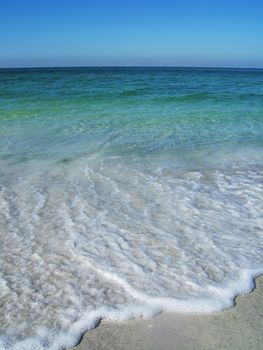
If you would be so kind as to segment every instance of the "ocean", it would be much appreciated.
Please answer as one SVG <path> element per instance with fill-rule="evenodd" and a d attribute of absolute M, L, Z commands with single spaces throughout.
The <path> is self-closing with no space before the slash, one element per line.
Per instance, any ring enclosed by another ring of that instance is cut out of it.
<path fill-rule="evenodd" d="M 117 68 L 1 69 L 0 75 L 0 349 L 25 350 L 59 350 L 75 345 L 85 331 L 95 326 L 102 319 L 123 319 L 153 316 L 165 310 L 184 313 L 219 311 L 233 306 L 236 294 L 249 292 L 254 286 L 253 279 L 263 271 L 263 70 L 249 69 L 147 68 Z"/>

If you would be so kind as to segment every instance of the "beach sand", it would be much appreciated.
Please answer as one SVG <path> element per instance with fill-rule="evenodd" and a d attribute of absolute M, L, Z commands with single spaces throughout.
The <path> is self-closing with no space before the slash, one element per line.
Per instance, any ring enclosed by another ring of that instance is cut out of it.
<path fill-rule="evenodd" d="M 236 298 L 236 305 L 234 308 L 212 314 L 186 314 L 164 313 L 151 319 L 146 319 L 133 320 L 122 322 L 102 321 L 98 327 L 86 333 L 79 345 L 74 348 L 74 350 L 141 350 L 201 349 L 222 349 L 239 349 L 250 350 L 263 349 L 263 277 L 261 276 L 256 281 L 256 287 L 251 294 L 243 295 Z"/>

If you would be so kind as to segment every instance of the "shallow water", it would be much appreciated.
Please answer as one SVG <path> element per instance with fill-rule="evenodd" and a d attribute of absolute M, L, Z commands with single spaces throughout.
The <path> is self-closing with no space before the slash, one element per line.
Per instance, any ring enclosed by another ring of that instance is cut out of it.
<path fill-rule="evenodd" d="M 209 312 L 230 307 L 236 294 L 248 291 L 253 287 L 252 278 L 263 271 L 263 70 L 249 70 L 141 68 L 111 69 L 82 68 L 76 69 L 0 70 L 0 301 L 0 349 L 62 349 L 75 343 L 83 331 L 93 326 L 101 317 L 119 319 L 152 315 L 163 310 L 186 312 Z"/>

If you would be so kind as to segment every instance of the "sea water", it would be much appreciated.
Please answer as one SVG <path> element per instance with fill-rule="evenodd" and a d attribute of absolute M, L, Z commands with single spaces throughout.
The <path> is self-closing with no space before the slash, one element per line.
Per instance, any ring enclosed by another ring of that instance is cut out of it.
<path fill-rule="evenodd" d="M 231 307 L 236 294 L 250 291 L 253 287 L 253 278 L 263 272 L 263 70 L 147 68 L 82 68 L 78 69 L 21 69 L 0 71 L 0 340 L 0 349 L 24 350 L 49 349 L 57 350 L 74 345 L 83 332 L 93 327 L 103 318 L 120 320 L 126 318 L 147 317 L 165 310 L 179 312 L 212 312 Z"/>

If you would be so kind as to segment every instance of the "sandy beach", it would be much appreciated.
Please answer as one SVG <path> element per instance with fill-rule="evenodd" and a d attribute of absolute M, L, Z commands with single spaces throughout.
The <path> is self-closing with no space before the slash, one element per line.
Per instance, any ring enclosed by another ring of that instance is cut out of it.
<path fill-rule="evenodd" d="M 104 321 L 95 329 L 85 334 L 79 345 L 74 348 L 74 350 L 140 350 L 167 350 L 176 349 L 180 350 L 193 349 L 236 349 L 252 350 L 262 349 L 263 339 L 263 277 L 261 276 L 256 281 L 256 288 L 249 294 L 236 297 L 236 307 L 217 313 L 205 315 L 197 314 L 180 314 L 164 313 L 154 318 L 145 320 L 142 319 L 123 322 Z"/>

